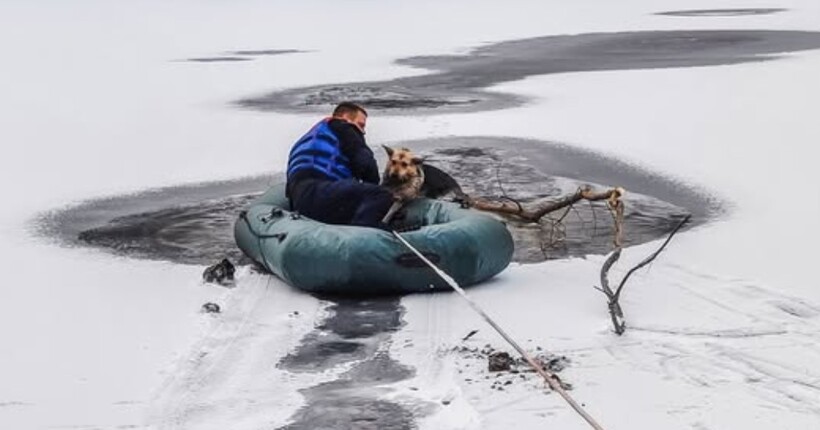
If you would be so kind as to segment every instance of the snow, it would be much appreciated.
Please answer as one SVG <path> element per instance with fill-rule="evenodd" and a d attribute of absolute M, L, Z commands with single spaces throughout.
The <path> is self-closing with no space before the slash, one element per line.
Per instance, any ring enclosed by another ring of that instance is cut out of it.
<path fill-rule="evenodd" d="M 627 428 L 637 420 L 644 428 L 818 428 L 819 375 L 813 365 L 818 356 L 817 336 L 820 296 L 815 287 L 812 247 L 820 238 L 810 220 L 820 218 L 820 207 L 809 190 L 817 179 L 811 147 L 820 137 L 820 128 L 810 118 L 810 102 L 820 96 L 820 86 L 813 77 L 820 68 L 820 52 L 813 51 L 774 62 L 725 67 L 627 72 L 604 72 L 531 78 L 494 89 L 536 96 L 540 101 L 517 109 L 448 117 L 439 134 L 491 133 L 510 136 L 550 138 L 602 152 L 664 172 L 685 182 L 706 187 L 730 203 L 729 214 L 675 238 L 671 246 L 648 270 L 630 281 L 622 301 L 630 329 L 622 340 L 611 334 L 603 295 L 593 289 L 603 257 L 511 268 L 503 277 L 503 288 L 490 285 L 472 290 L 471 295 L 518 338 L 571 357 L 575 362 L 563 377 L 578 384 L 574 393 L 607 428 Z M 566 407 L 548 414 L 547 421 L 536 420 L 541 412 L 562 403 L 557 398 L 532 400 L 532 393 L 491 393 L 467 383 L 465 396 L 474 398 L 476 409 L 509 401 L 502 413 L 482 414 L 481 428 L 506 428 L 510 423 L 533 422 L 565 428 L 584 428 L 585 424 Z M 460 344 L 460 338 L 476 327 L 482 332 L 471 339 L 471 345 L 504 344 L 456 296 L 449 297 L 447 334 L 441 346 Z M 418 337 L 415 326 L 425 327 L 425 298 L 406 298 L 408 328 L 400 336 Z M 659 245 L 654 243 L 629 249 L 616 268 L 629 268 Z M 465 420 L 448 427 L 437 423 L 426 428 L 470 428 Z"/>
<path fill-rule="evenodd" d="M 286 424 L 293 410 L 301 406 L 303 402 L 299 392 L 283 389 L 282 385 L 309 386 L 331 379 L 333 375 L 313 374 L 292 374 L 276 367 L 277 358 L 285 355 L 297 346 L 301 337 L 313 328 L 314 320 L 322 318 L 322 303 L 293 289 L 282 286 L 273 289 L 274 278 L 258 274 L 251 274 L 246 270 L 238 275 L 243 282 L 222 301 L 223 314 L 211 322 L 209 329 L 190 350 L 189 355 L 181 357 L 173 367 L 175 373 L 162 384 L 151 404 L 149 417 L 158 427 L 215 429 L 252 427 L 262 421 L 272 427 Z"/>
<path fill-rule="evenodd" d="M 270 2 L 266 1 L 30 2 L 9 0 L 0 5 L 0 46 L 4 55 L 0 87 L 0 138 L 4 150 L 0 181 L 0 252 L 6 273 L 0 288 L 0 427 L 19 429 L 63 427 L 118 428 L 156 423 L 184 428 L 252 428 L 259 423 L 282 424 L 302 403 L 296 391 L 330 375 L 288 376 L 257 359 L 284 355 L 322 314 L 322 303 L 261 276 L 243 272 L 235 291 L 199 284 L 200 267 L 128 260 L 93 251 L 55 247 L 31 235 L 29 220 L 38 213 L 88 198 L 167 185 L 249 175 L 281 168 L 290 142 L 316 119 L 309 115 L 261 114 L 232 108 L 227 103 L 243 96 L 280 88 L 401 76 L 424 72 L 390 64 L 397 57 L 460 52 L 486 42 L 552 34 L 659 29 L 820 29 L 820 4 L 809 0 L 769 1 L 632 1 L 405 2 Z M 541 138 L 596 150 L 705 188 L 731 203 L 728 215 L 679 236 L 653 265 L 630 282 L 623 300 L 629 330 L 620 338 L 609 332 L 604 297 L 594 289 L 602 256 L 512 267 L 495 281 L 469 291 L 517 340 L 571 357 L 572 363 L 562 376 L 576 386 L 572 392 L 606 428 L 813 429 L 820 425 L 820 374 L 813 365 L 820 357 L 820 299 L 813 270 L 820 206 L 813 186 L 819 179 L 812 148 L 820 139 L 813 101 L 820 99 L 820 52 L 811 51 L 770 62 L 721 67 L 536 76 L 494 88 L 537 98 L 529 105 L 502 111 L 422 117 L 373 117 L 369 128 L 371 144 L 442 135 L 491 135 Z M 464 378 L 484 378 L 481 368 L 461 369 L 458 357 L 448 352 L 469 330 L 480 329 L 469 344 L 503 343 L 455 294 L 405 297 L 405 327 L 393 337 L 392 356 L 418 369 L 416 378 L 400 383 L 390 395 L 409 404 L 421 398 L 432 405 L 418 424 L 423 428 L 586 428 L 555 394 L 541 395 L 536 382 L 498 393 Z M 726 18 L 681 18 L 650 15 L 663 10 L 752 7 L 789 7 L 781 14 Z M 181 60 L 238 50 L 275 48 L 309 51 L 239 63 L 188 63 Z M 241 422 L 224 400 L 254 391 L 263 410 Z M 627 249 L 615 275 L 653 250 L 655 243 Z M 221 323 L 198 310 L 206 300 L 232 304 Z M 339 37 L 340 22 L 353 22 L 359 37 Z M 206 423 L 196 415 L 196 405 L 214 410 Z"/>

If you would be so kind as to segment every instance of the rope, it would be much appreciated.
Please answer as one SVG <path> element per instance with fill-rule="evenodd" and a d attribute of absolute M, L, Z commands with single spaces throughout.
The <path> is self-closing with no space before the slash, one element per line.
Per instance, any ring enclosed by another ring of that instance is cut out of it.
<path fill-rule="evenodd" d="M 240 218 L 245 222 L 248 227 L 249 231 L 255 236 L 260 239 L 265 238 L 275 238 L 281 241 L 287 236 L 287 233 L 265 234 L 257 232 L 253 227 L 249 220 L 247 216 L 247 212 L 243 210 L 240 214 Z"/>
<path fill-rule="evenodd" d="M 471 307 L 518 352 L 537 373 L 542 376 L 550 387 L 561 395 L 570 405 L 590 426 L 596 430 L 604 430 L 566 391 L 561 384 L 557 375 L 542 367 L 516 342 L 480 307 L 474 302 L 458 284 L 455 280 L 430 261 L 419 251 L 408 242 L 396 231 L 391 232 L 401 243 L 411 251 L 425 263 L 441 278 L 463 298 L 464 298 Z"/>

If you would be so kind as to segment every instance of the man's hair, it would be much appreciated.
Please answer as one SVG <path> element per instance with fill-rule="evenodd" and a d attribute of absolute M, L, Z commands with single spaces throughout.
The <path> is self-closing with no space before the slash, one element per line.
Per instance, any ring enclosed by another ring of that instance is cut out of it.
<path fill-rule="evenodd" d="M 362 112 L 365 116 L 369 116 L 367 112 L 363 107 L 358 104 L 349 101 L 345 101 L 338 104 L 334 109 L 332 115 L 334 117 L 338 117 L 347 114 L 354 114 L 358 112 Z"/>

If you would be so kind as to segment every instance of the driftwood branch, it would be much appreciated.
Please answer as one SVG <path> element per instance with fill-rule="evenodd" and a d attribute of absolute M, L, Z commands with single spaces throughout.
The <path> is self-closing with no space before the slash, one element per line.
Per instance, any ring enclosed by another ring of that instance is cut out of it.
<path fill-rule="evenodd" d="M 609 271 L 614 264 L 619 260 L 622 250 L 622 245 L 619 238 L 620 233 L 616 233 L 616 238 L 615 249 L 607 258 L 602 266 L 600 273 L 601 288 L 598 289 L 607 296 L 608 302 L 608 307 L 610 315 L 616 334 L 621 335 L 625 332 L 626 327 L 623 312 L 619 302 L 622 291 L 627 281 L 633 273 L 652 262 L 665 248 L 678 231 L 690 220 L 691 215 L 686 215 L 671 232 L 661 246 L 655 251 L 635 266 L 628 271 L 619 284 L 617 288 L 613 291 L 609 282 Z M 617 222 L 618 218 L 623 219 L 623 206 L 619 208 L 612 208 L 613 215 L 616 219 L 616 230 L 621 223 Z"/>
<path fill-rule="evenodd" d="M 614 293 L 610 287 L 608 277 L 608 273 L 610 269 L 618 260 L 621 254 L 622 248 L 618 248 L 611 253 L 605 261 L 601 269 L 600 276 L 601 286 L 600 290 L 607 296 L 608 301 L 607 303 L 610 316 L 616 334 L 621 335 L 625 330 L 625 325 L 623 313 L 619 303 L 619 296 Z"/>
<path fill-rule="evenodd" d="M 618 335 L 622 335 L 626 328 L 623 311 L 619 302 L 623 290 L 626 283 L 633 274 L 654 260 L 665 248 L 674 236 L 689 220 L 691 216 L 686 216 L 673 230 L 661 246 L 649 256 L 628 271 L 615 289 L 611 287 L 609 276 L 610 269 L 620 260 L 623 248 L 624 203 L 622 198 L 625 193 L 624 189 L 620 187 L 613 188 L 602 191 L 593 190 L 589 185 L 580 188 L 574 193 L 554 199 L 546 199 L 526 204 L 521 203 L 506 196 L 499 200 L 467 197 L 463 200 L 466 205 L 475 209 L 511 216 L 526 222 L 538 222 L 548 214 L 564 208 L 568 208 L 558 219 L 556 223 L 560 223 L 569 213 L 575 203 L 585 200 L 591 203 L 597 201 L 605 201 L 613 219 L 613 252 L 607 257 L 600 270 L 600 277 L 601 287 L 597 289 L 606 295 L 609 314 L 615 331 Z"/>
<path fill-rule="evenodd" d="M 613 241 L 615 249 L 608 257 L 605 261 L 600 272 L 601 290 L 608 298 L 608 306 L 610 317 L 617 334 L 621 335 L 625 329 L 625 324 L 623 318 L 623 313 L 616 294 L 610 287 L 608 275 L 611 268 L 620 258 L 623 244 L 623 230 L 624 204 L 620 199 L 615 201 L 610 201 L 608 205 L 613 218 L 613 222 L 615 230 Z"/>
<path fill-rule="evenodd" d="M 627 272 L 615 292 L 616 301 L 619 298 L 624 286 L 626 282 L 633 273 L 642 268 L 654 260 L 667 246 L 675 235 L 690 219 L 692 215 L 686 215 L 671 232 L 667 238 L 659 248 L 649 256 L 642 261 Z"/>
<path fill-rule="evenodd" d="M 578 189 L 575 193 L 555 199 L 546 199 L 525 205 L 509 198 L 502 200 L 492 200 L 481 198 L 468 198 L 465 203 L 471 207 L 480 210 L 513 216 L 528 222 L 536 222 L 549 213 L 568 207 L 581 200 L 593 201 L 612 200 L 619 200 L 624 193 L 623 189 L 619 187 L 603 191 L 594 191 L 589 185 Z"/>

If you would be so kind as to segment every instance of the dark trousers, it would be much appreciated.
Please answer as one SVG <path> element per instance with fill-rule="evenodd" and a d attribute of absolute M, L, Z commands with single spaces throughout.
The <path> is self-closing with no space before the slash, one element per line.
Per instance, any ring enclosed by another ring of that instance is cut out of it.
<path fill-rule="evenodd" d="M 364 183 L 351 179 L 335 181 L 311 178 L 302 180 L 290 185 L 290 196 L 292 209 L 309 218 L 325 223 L 384 228 L 381 222 L 393 202 L 392 193 L 377 185 L 369 183 Z"/>

